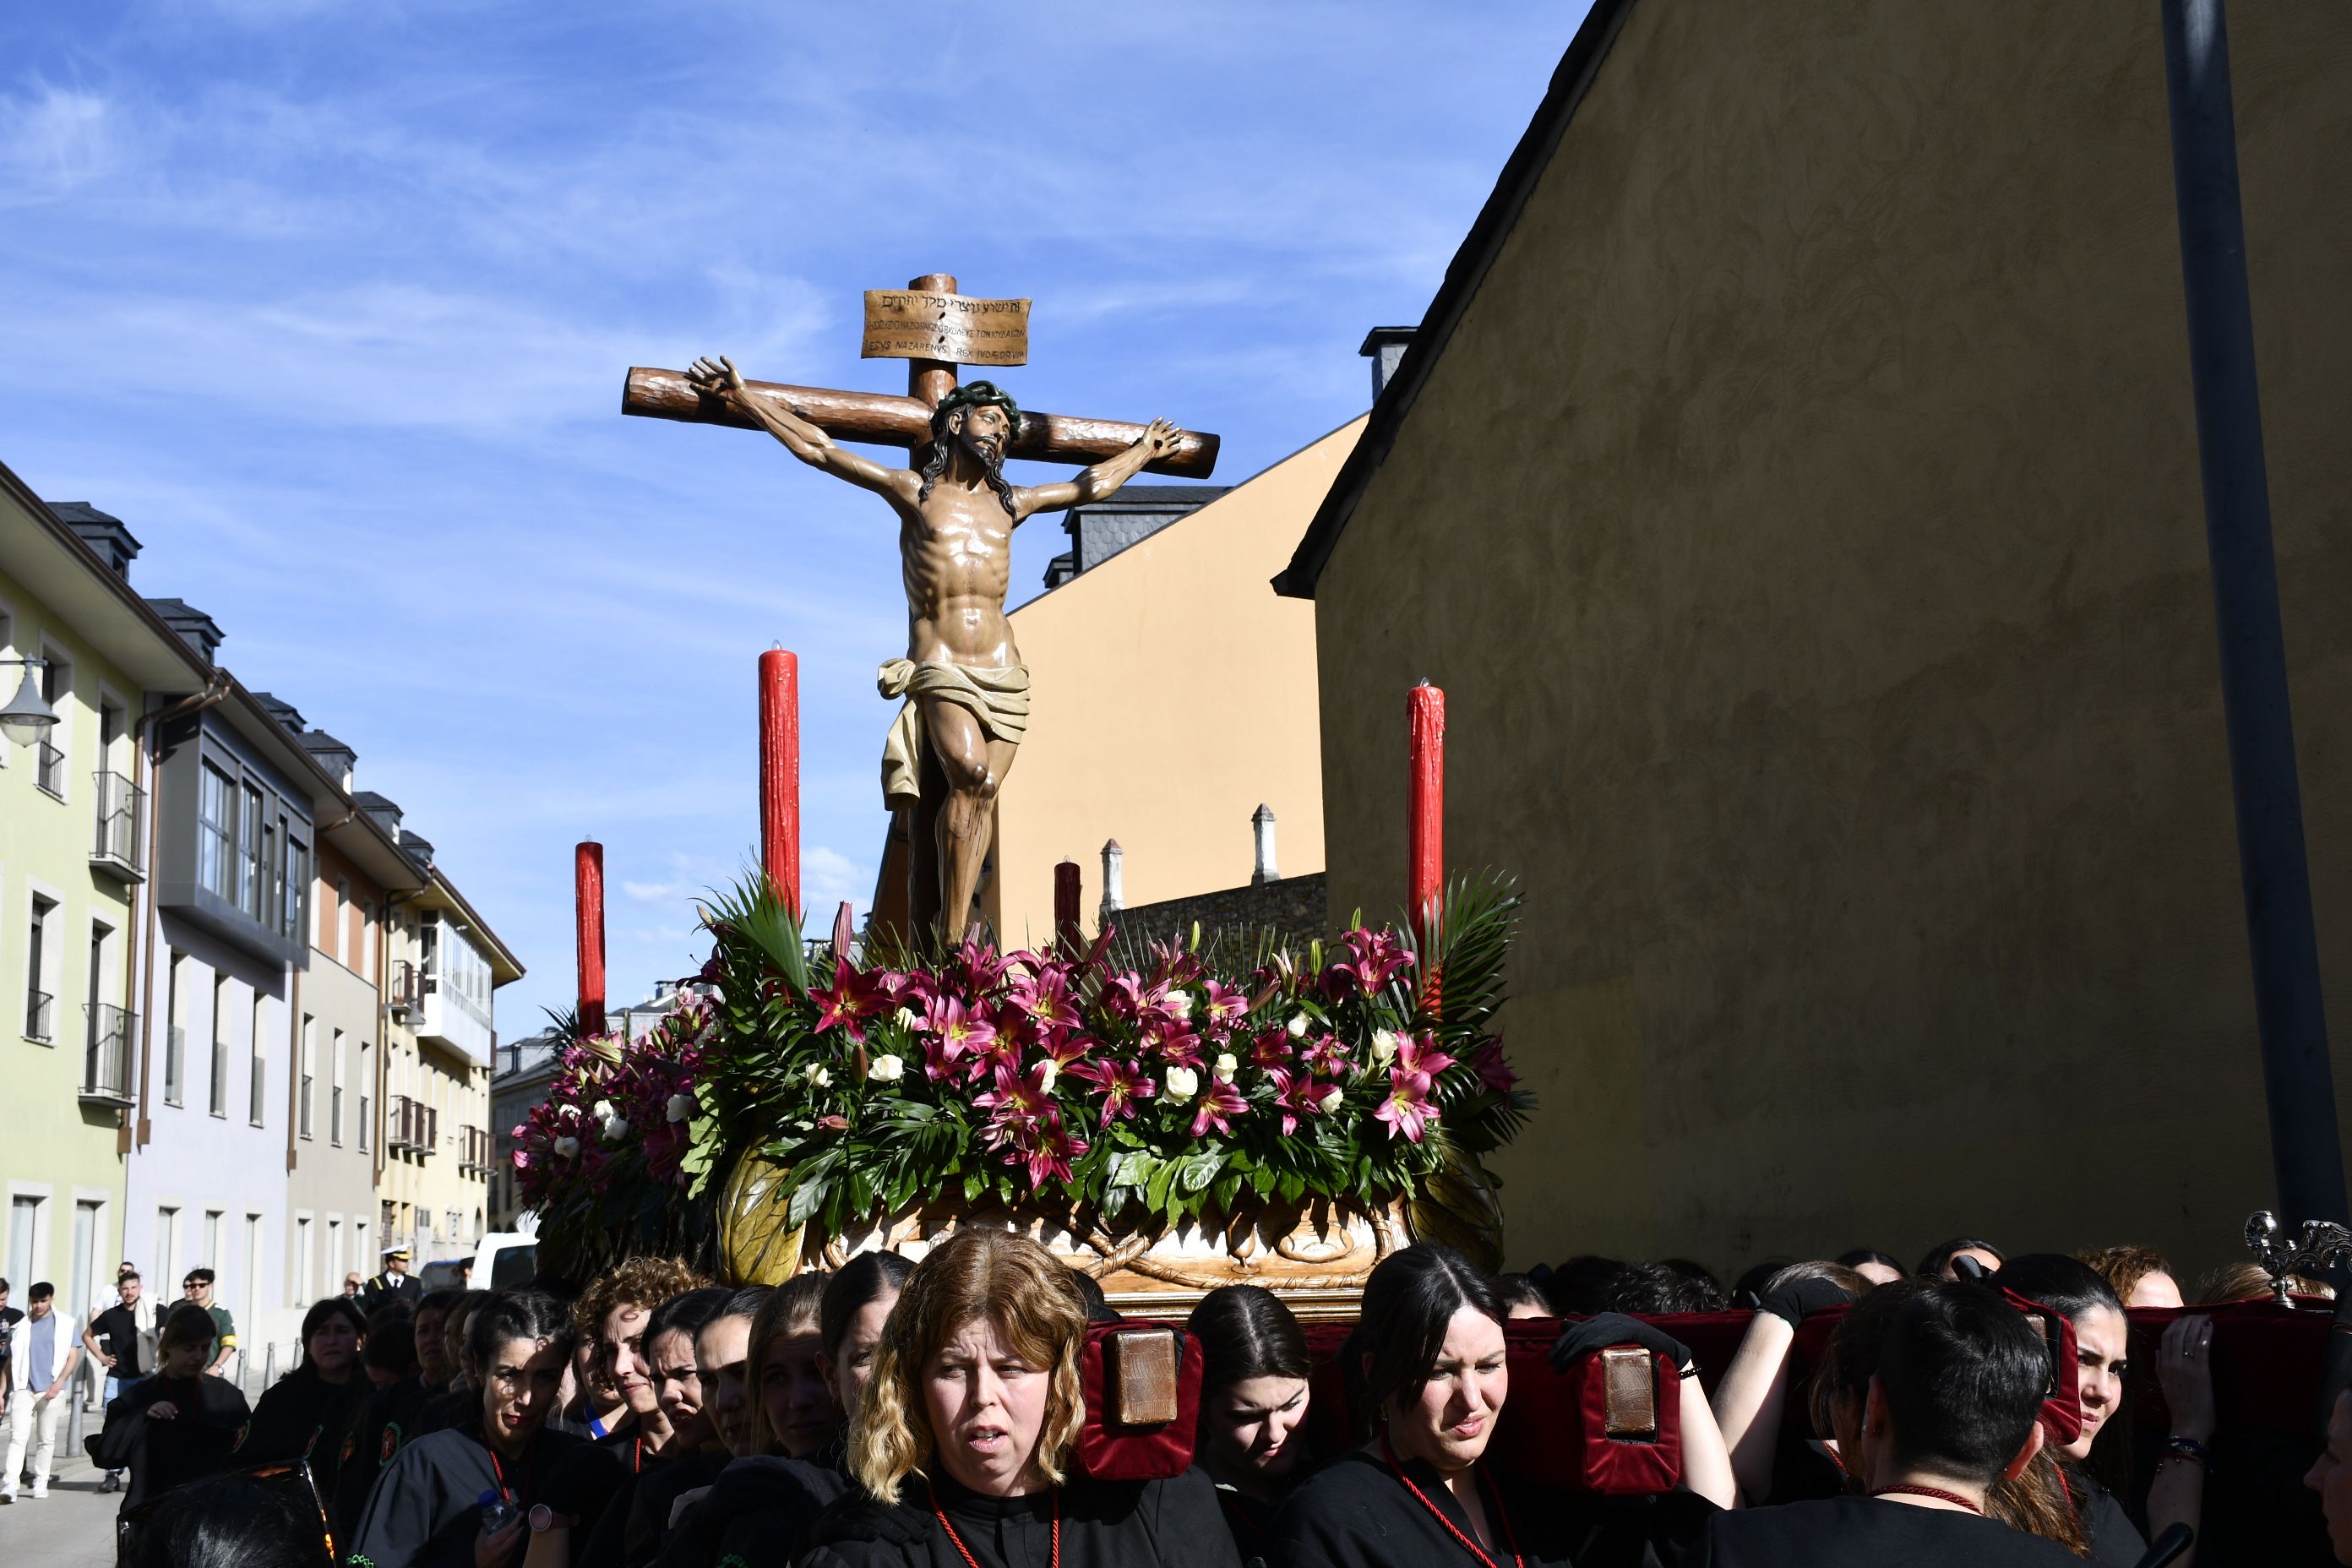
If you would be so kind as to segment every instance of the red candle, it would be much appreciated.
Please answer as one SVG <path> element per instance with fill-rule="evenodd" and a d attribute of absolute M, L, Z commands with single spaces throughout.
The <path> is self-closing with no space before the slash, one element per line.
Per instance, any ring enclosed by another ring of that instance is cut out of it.
<path fill-rule="evenodd" d="M 605 957 L 603 846 L 596 841 L 582 841 L 575 848 L 575 893 L 579 1027 L 585 1036 L 604 1033 Z"/>
<path fill-rule="evenodd" d="M 1444 876 L 1443 845 L 1444 692 L 1423 681 L 1409 691 L 1409 909 L 1414 928 L 1425 941 L 1442 890 Z"/>
<path fill-rule="evenodd" d="M 762 653 L 759 660 L 760 783 L 762 863 L 769 881 L 797 919 L 801 912 L 800 864 L 800 748 L 796 655 L 780 648 Z"/>
<path fill-rule="evenodd" d="M 1064 959 L 1074 959 L 1079 952 L 1081 941 L 1080 929 L 1081 868 L 1075 861 L 1066 858 L 1055 866 L 1054 889 L 1055 935 Z"/>

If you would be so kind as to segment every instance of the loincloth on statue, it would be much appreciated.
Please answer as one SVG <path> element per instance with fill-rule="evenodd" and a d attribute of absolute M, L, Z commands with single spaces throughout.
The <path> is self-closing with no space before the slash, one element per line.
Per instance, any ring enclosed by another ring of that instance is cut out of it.
<path fill-rule="evenodd" d="M 877 683 L 883 697 L 906 699 L 886 741 L 881 771 L 886 805 L 892 809 L 919 802 L 921 766 L 928 741 L 918 698 L 929 696 L 954 703 L 973 714 L 989 738 L 1017 744 L 1024 738 L 1030 706 L 1030 678 L 1025 667 L 977 668 L 940 661 L 915 661 L 899 658 L 881 664 Z"/>

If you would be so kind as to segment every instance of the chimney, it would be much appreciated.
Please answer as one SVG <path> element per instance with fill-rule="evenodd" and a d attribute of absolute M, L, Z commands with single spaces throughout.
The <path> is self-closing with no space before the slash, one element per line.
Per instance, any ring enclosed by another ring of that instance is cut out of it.
<path fill-rule="evenodd" d="M 1369 333 L 1358 352 L 1371 361 L 1372 401 L 1377 404 L 1416 333 L 1413 327 L 1388 326 L 1373 328 Z"/>
<path fill-rule="evenodd" d="M 142 550 L 141 544 L 120 520 L 100 510 L 84 500 L 46 503 L 111 571 L 127 582 L 131 562 Z"/>
<path fill-rule="evenodd" d="M 1103 869 L 1103 893 L 1099 908 L 1101 921 L 1108 923 L 1109 917 L 1123 910 L 1123 850 L 1116 839 L 1107 841 L 1101 851 Z"/>
<path fill-rule="evenodd" d="M 1251 818 L 1255 841 L 1255 864 L 1251 885 L 1259 886 L 1279 879 L 1276 854 L 1276 817 L 1267 805 L 1261 804 Z"/>
<path fill-rule="evenodd" d="M 145 601 L 175 634 L 208 664 L 216 663 L 216 651 L 225 637 L 221 629 L 207 614 L 177 598 L 152 598 Z"/>

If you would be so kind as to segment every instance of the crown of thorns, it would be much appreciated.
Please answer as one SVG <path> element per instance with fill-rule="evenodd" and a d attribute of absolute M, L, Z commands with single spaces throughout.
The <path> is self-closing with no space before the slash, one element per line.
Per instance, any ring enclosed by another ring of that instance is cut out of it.
<path fill-rule="evenodd" d="M 1014 399 L 988 380 L 978 380 L 958 386 L 948 394 L 935 408 L 929 425 L 934 437 L 944 437 L 947 431 L 947 419 L 957 410 L 992 405 L 1000 407 L 1005 414 L 1013 435 L 1017 437 L 1022 428 L 1023 416 Z"/>

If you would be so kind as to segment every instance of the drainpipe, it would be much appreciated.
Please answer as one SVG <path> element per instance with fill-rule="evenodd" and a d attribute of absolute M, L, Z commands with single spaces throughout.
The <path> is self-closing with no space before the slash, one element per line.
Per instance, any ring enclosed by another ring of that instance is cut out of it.
<path fill-rule="evenodd" d="M 2346 1185 L 2328 1048 L 2297 770 L 2261 423 L 2223 0 L 2162 0 L 2161 12 L 2193 390 L 2220 653 L 2225 724 L 2279 1208 L 2290 1222 L 2347 1220 Z"/>
<path fill-rule="evenodd" d="M 140 944 L 132 962 L 141 973 L 142 1033 L 140 1079 L 135 1134 L 128 1117 L 118 1132 L 118 1154 L 126 1154 L 151 1141 L 150 1090 L 153 1027 L 152 975 L 156 910 L 154 889 L 157 874 L 157 833 L 160 817 L 160 790 L 156 783 L 161 760 L 152 754 L 156 727 L 165 721 L 193 713 L 222 701 L 229 691 L 229 675 L 225 669 L 215 669 L 202 690 L 157 711 L 143 715 L 134 729 L 134 770 L 143 767 L 148 782 L 149 805 L 145 843 L 150 868 L 143 888 L 144 915 L 141 915 L 141 894 L 133 892 L 134 941 Z"/>

